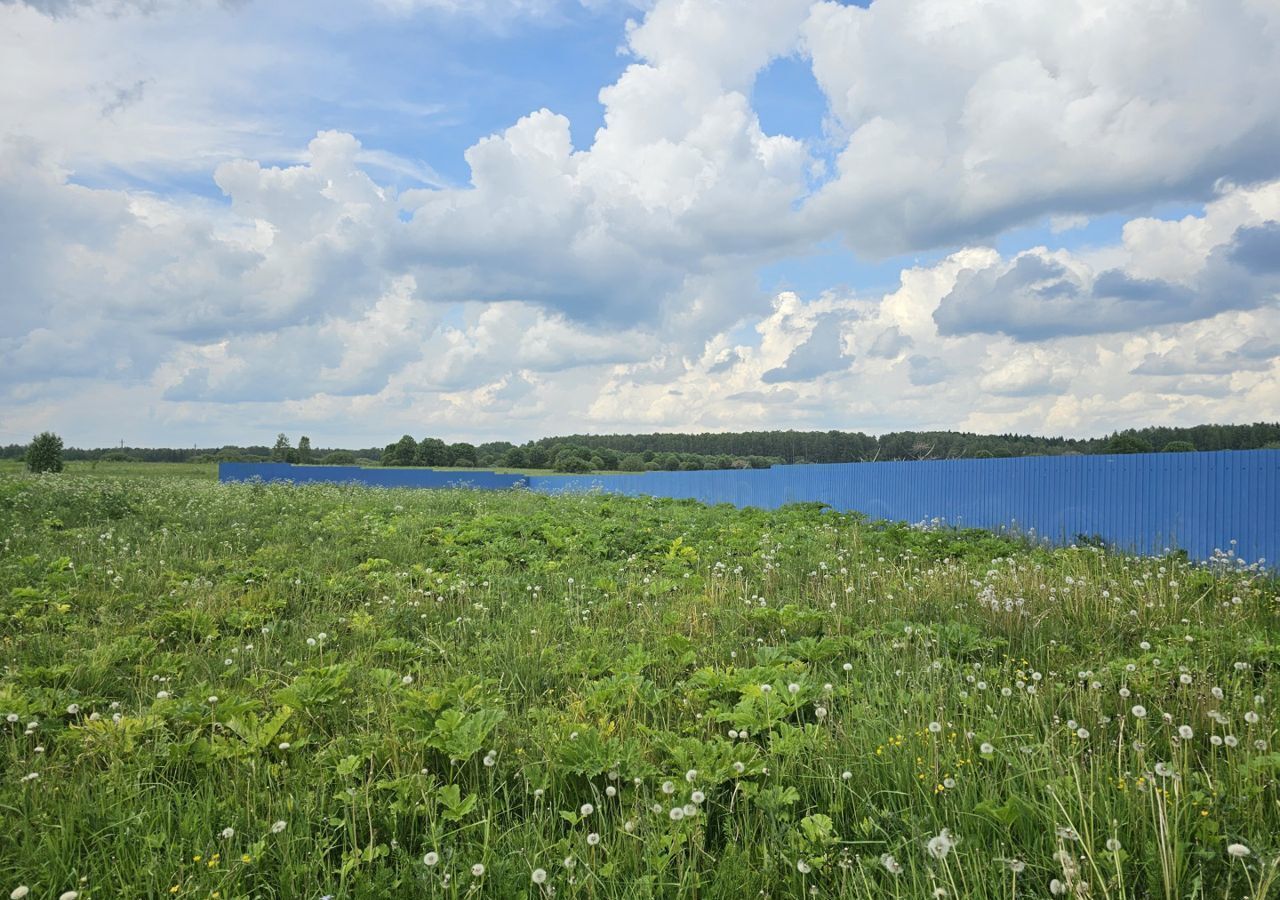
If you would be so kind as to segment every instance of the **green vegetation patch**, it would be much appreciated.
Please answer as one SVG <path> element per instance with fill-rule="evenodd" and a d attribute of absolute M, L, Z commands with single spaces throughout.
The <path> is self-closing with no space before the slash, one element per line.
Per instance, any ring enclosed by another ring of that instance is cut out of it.
<path fill-rule="evenodd" d="M 32 896 L 129 897 L 918 897 L 1274 897 L 1280 832 L 1277 584 L 1263 576 L 1111 554 L 1094 546 L 1049 551 L 981 532 L 926 531 L 874 522 L 811 504 L 765 512 L 641 498 L 217 483 L 176 473 L 122 478 L 73 466 L 60 476 L 0 475 L 0 891 L 29 886 Z"/>

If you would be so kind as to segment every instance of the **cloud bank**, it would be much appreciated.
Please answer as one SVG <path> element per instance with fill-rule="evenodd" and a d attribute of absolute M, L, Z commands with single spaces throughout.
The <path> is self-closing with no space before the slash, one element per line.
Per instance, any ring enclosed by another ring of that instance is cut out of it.
<path fill-rule="evenodd" d="M 1280 199 L 1279 10 L 1259 0 L 1190 5 L 908 0 L 862 8 L 808 0 L 657 0 L 619 35 L 628 64 L 599 91 L 603 125 L 585 141 L 565 114 L 539 108 L 474 141 L 465 154 L 467 182 L 451 186 L 424 165 L 339 129 L 318 128 L 303 148 L 279 141 L 247 88 L 282 58 L 272 34 L 237 45 L 216 82 L 193 78 L 255 14 L 253 6 L 59 3 L 0 4 L 0 169 L 1 437 L 57 426 L 76 443 L 108 442 L 123 427 L 143 443 L 249 439 L 291 426 L 362 444 L 394 432 L 520 437 L 574 430 L 782 427 L 941 427 L 1093 433 L 1144 422 L 1255 419 L 1280 415 Z M 829 108 L 810 136 L 769 133 L 752 101 L 754 80 L 779 58 L 807 66 Z M 851 248 L 842 288 L 770 295 L 759 278 L 765 266 L 794 265 L 833 239 Z M 459 14 L 447 3 L 374 5 L 386 28 L 416 16 Z M 859 267 L 885 255 L 906 254 L 889 290 Z M 550 15 L 550 4 L 494 4 L 493 15 Z M 1041 243 L 998 251 L 996 238 L 1030 230 Z M 1116 231 L 1089 238 L 1095 216 L 1117 218 Z M 173 184 L 194 174 L 211 187 L 200 193 Z M 1162 218 L 1168 203 L 1193 211 Z"/>

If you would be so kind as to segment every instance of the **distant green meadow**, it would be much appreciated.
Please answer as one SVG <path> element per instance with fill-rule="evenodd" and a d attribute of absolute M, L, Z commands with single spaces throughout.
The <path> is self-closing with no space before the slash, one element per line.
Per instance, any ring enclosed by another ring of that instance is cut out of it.
<path fill-rule="evenodd" d="M 0 473 L 0 897 L 382 898 L 429 897 L 878 897 L 1259 898 L 1280 895 L 1279 600 L 1274 578 L 1166 558 L 1136 559 L 1093 548 L 1048 549 L 977 531 L 917 530 L 805 504 L 769 511 L 603 496 L 216 483 L 212 464 L 71 463 L 63 475 L 31 477 L 10 463 Z"/>

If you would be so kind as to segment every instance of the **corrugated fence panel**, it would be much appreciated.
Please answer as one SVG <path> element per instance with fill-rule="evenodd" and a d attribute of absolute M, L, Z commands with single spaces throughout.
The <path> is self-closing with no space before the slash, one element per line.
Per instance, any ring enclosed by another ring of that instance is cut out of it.
<path fill-rule="evenodd" d="M 913 522 L 939 519 L 956 526 L 1014 530 L 1061 544 L 1088 536 L 1139 554 L 1161 553 L 1165 548 L 1185 550 L 1193 559 L 1205 560 L 1221 549 L 1253 563 L 1263 558 L 1273 568 L 1280 553 L 1280 450 L 1077 456 L 791 466 L 760 470 L 649 473 L 637 475 L 530 476 L 531 490 L 548 493 L 598 490 L 623 494 L 696 499 L 704 502 L 775 508 L 790 502 L 819 501 L 841 510 L 855 510 L 876 518 Z"/>
<path fill-rule="evenodd" d="M 605 475 L 525 476 L 472 471 L 239 463 L 219 464 L 221 481 L 355 482 L 371 486 L 394 487 L 505 489 L 524 487 L 543 493 L 602 491 L 627 495 L 694 499 L 705 503 L 774 508 L 793 502 L 818 501 L 844 511 L 859 511 L 873 518 L 917 523 L 939 518 L 948 525 L 1018 531 L 1061 544 L 1085 535 L 1143 555 L 1169 548 L 1185 550 L 1193 559 L 1206 560 L 1219 549 L 1251 562 L 1264 558 L 1270 568 L 1280 556 L 1280 450 L 1079 456 L 785 466 L 763 469 Z"/>

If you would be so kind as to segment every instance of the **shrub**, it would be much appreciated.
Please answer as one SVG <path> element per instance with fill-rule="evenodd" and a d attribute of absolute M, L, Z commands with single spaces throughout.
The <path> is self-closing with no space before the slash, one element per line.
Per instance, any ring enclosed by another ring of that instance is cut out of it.
<path fill-rule="evenodd" d="M 25 459 L 27 467 L 30 471 L 38 473 L 45 472 L 61 472 L 63 468 L 63 440 L 54 433 L 46 431 L 36 436 L 28 448 Z"/>
<path fill-rule="evenodd" d="M 1153 451 L 1152 445 L 1142 438 L 1132 434 L 1116 434 L 1109 439 L 1104 452 L 1114 454 L 1149 453 Z"/>

